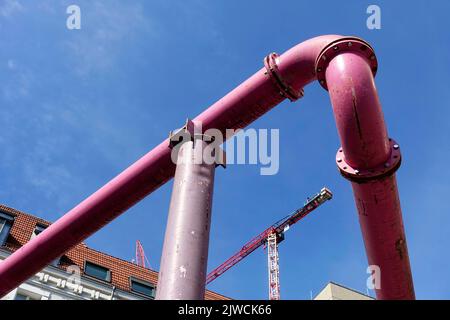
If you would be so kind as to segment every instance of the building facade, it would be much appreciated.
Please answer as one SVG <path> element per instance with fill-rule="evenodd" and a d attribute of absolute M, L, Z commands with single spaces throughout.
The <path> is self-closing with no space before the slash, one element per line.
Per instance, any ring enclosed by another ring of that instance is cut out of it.
<path fill-rule="evenodd" d="M 329 282 L 322 290 L 313 300 L 375 300 L 374 298 L 354 290 L 333 282 Z"/>
<path fill-rule="evenodd" d="M 158 277 L 157 272 L 93 249 L 81 242 L 42 270 L 3 298 L 7 300 L 152 300 L 155 296 Z M 3 260 L 49 226 L 49 222 L 34 216 L 0 204 L 0 260 Z M 206 291 L 205 300 L 225 300 L 230 299 L 214 292 Z"/>

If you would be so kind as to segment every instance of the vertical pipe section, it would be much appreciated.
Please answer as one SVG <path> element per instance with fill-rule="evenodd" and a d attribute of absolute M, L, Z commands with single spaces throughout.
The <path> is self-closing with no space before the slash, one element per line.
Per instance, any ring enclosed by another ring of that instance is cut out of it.
<path fill-rule="evenodd" d="M 158 300 L 204 300 L 207 267 L 207 263 L 212 204 L 215 164 L 208 164 L 203 161 L 203 151 L 208 144 L 202 139 L 196 139 L 183 143 L 179 150 L 167 225 L 160 267 L 156 298 Z"/>
<path fill-rule="evenodd" d="M 395 300 L 414 299 L 415 297 L 407 246 L 395 174 L 392 175 L 378 180 L 361 183 L 352 182 L 352 186 L 359 215 L 359 220 L 365 244 L 369 265 L 375 266 L 379 267 L 379 287 L 375 282 L 375 289 L 378 300 Z M 375 273 L 374 281 L 378 278 Z M 377 268 L 372 271 L 378 272 Z"/>
<path fill-rule="evenodd" d="M 414 299 L 415 297 L 400 204 L 395 175 L 400 163 L 399 146 L 388 137 L 370 63 L 366 56 L 357 52 L 344 52 L 334 57 L 329 63 L 326 70 L 326 84 L 328 88 L 342 146 L 337 155 L 337 162 L 343 176 L 351 180 L 369 264 L 379 267 L 381 282 L 374 285 L 378 299 Z"/>

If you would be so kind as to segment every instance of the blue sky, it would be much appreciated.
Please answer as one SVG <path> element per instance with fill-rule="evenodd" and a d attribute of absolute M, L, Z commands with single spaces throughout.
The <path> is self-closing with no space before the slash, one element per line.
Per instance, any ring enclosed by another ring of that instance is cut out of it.
<path fill-rule="evenodd" d="M 390 135 L 402 145 L 403 163 L 397 174 L 417 298 L 450 298 L 450 267 L 448 227 L 450 220 L 448 159 L 450 155 L 449 107 L 450 103 L 450 35 L 447 22 L 450 2 L 438 1 L 260 1 L 74 0 L 0 0 L 0 178 L 0 202 L 54 221 L 155 146 L 188 117 L 192 118 L 262 67 L 262 58 L 272 51 L 281 53 L 302 41 L 321 34 L 357 35 L 369 41 L 375 48 L 380 65 L 376 81 Z M 209 271 L 237 251 L 243 244 L 275 221 L 299 207 L 307 197 L 326 185 L 333 191 L 335 198 L 290 230 L 280 248 L 281 287 L 283 299 L 308 299 L 331 280 L 365 292 L 367 263 L 350 185 L 338 173 L 333 159 L 339 144 L 328 95 L 316 82 L 305 89 L 305 97 L 294 103 L 284 102 L 250 127 L 280 129 L 280 172 L 274 176 L 261 176 L 257 165 L 237 165 L 217 170 L 210 247 Z M 153 268 L 158 269 L 171 190 L 169 182 L 86 241 L 91 246 L 127 260 L 133 259 L 135 240 L 140 239 Z M 266 299 L 268 295 L 266 256 L 261 248 L 208 287 L 233 298 Z M 82 29 L 70 31 L 66 28 L 66 6 L 78 4 L 82 12 Z M 382 30 L 367 30 L 366 7 L 377 3 L 382 9 Z"/>

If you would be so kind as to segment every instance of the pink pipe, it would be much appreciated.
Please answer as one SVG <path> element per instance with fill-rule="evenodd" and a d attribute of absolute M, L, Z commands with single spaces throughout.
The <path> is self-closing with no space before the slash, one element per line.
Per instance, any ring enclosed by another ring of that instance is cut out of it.
<path fill-rule="evenodd" d="M 175 168 L 170 158 L 169 142 L 166 140 L 58 220 L 38 236 L 30 241 L 0 264 L 0 296 L 3 296 L 75 245 L 88 237 L 173 177 Z M 331 86 L 339 82 L 339 56 L 329 67 L 336 71 L 330 71 L 325 64 L 322 71 L 316 68 L 322 64 L 320 58 L 327 54 L 336 41 L 349 39 L 334 35 L 315 37 L 296 46 L 280 56 L 270 55 L 265 62 L 266 66 L 198 116 L 192 121 L 202 124 L 204 130 L 215 128 L 221 130 L 243 128 L 253 122 L 287 97 L 293 101 L 301 97 L 303 87 L 318 78 L 323 85 L 327 82 Z M 346 109 L 345 95 L 334 95 L 330 92 L 337 118 L 338 128 L 345 152 L 346 160 L 354 166 L 361 165 L 363 169 L 368 169 L 372 164 L 380 162 L 387 154 L 383 131 L 381 109 L 375 111 L 363 106 L 375 101 L 374 106 L 379 107 L 376 91 L 364 91 L 365 86 L 375 89 L 372 76 L 367 74 L 367 67 L 359 62 L 354 71 L 358 74 L 357 81 L 370 81 L 369 85 L 358 83 L 354 88 L 365 92 L 356 92 L 358 99 L 362 99 L 360 106 L 361 112 L 372 112 L 376 123 L 371 122 L 369 117 L 363 117 L 362 125 L 371 129 L 362 128 L 364 132 L 374 129 L 375 133 L 365 142 L 369 143 L 369 147 L 353 139 L 349 131 L 357 131 L 354 120 L 346 110 L 341 117 L 339 111 Z M 393 266 L 379 263 L 378 256 L 368 258 L 370 263 L 382 265 L 387 279 L 396 279 L 390 275 L 400 269 L 410 274 L 408 253 L 404 251 L 401 260 L 392 260 Z M 384 243 L 384 238 L 379 234 L 374 239 L 367 251 L 369 255 L 373 253 L 369 249 L 373 247 L 387 250 L 386 254 L 394 254 L 394 250 L 390 244 Z M 410 276 L 408 283 L 401 282 L 400 287 L 401 294 L 395 294 L 395 297 L 414 298 Z M 387 285 L 376 292 L 379 298 L 392 297 L 389 293 L 383 294 L 395 285 Z M 370 229 L 372 225 L 378 225 L 379 216 L 375 216 L 362 228 L 363 233 Z M 401 221 L 401 213 L 399 209 L 390 211 L 396 222 Z M 353 56 L 346 59 L 341 62 L 351 68 Z M 400 204 L 392 202 L 386 205 L 389 210 Z M 355 196 L 358 202 L 359 190 L 354 187 Z M 343 81 L 340 85 L 347 89 L 348 82 Z M 364 235 L 367 248 L 368 236 Z M 326 80 L 323 75 L 326 69 Z M 351 177 L 352 172 L 346 174 Z M 374 158 L 367 159 L 368 155 Z"/>
<path fill-rule="evenodd" d="M 359 214 L 359 220 L 364 239 L 367 256 L 369 261 L 369 265 L 373 265 L 378 266 L 381 274 L 380 280 L 380 289 L 375 289 L 377 298 L 381 300 L 395 300 L 406 299 L 410 300 L 415 298 L 414 290 L 404 229 L 403 224 L 395 174 L 379 180 L 375 180 L 365 184 L 352 183 L 353 190 Z"/>
<path fill-rule="evenodd" d="M 215 163 L 204 163 L 203 158 L 203 152 L 209 143 L 205 137 L 200 137 L 184 143 L 179 149 L 178 158 L 169 210 L 168 218 L 161 259 L 156 296 L 155 300 L 203 300 L 205 296 L 209 239 L 212 210 L 212 202 L 214 185 Z"/>
<path fill-rule="evenodd" d="M 375 86 L 372 72 L 366 58 L 356 53 L 349 52 L 338 55 L 330 62 L 326 71 L 326 79 L 340 138 L 347 162 L 352 166 L 360 168 L 372 168 L 384 163 L 390 155 L 390 145 L 377 92 Z"/>
<path fill-rule="evenodd" d="M 409 260 L 395 175 L 395 171 L 400 164 L 399 146 L 388 138 L 387 132 L 371 69 L 365 56 L 357 52 L 347 52 L 338 55 L 330 61 L 326 71 L 326 80 L 342 145 L 337 155 L 338 165 L 343 175 L 351 181 L 357 206 L 361 228 L 365 243 L 369 264 L 379 267 L 380 273 L 380 288 L 375 287 L 378 299 L 414 299 L 414 290 Z"/>

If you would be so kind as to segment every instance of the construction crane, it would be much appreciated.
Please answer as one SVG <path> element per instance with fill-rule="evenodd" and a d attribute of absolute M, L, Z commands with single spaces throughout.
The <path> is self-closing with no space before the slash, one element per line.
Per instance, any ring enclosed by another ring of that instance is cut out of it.
<path fill-rule="evenodd" d="M 324 187 L 320 192 L 311 198 L 307 198 L 306 202 L 302 207 L 291 214 L 280 220 L 268 228 L 244 245 L 241 250 L 227 260 L 222 264 L 208 274 L 206 282 L 208 284 L 217 278 L 261 246 L 266 245 L 268 254 L 269 288 L 269 300 L 280 300 L 279 266 L 278 247 L 280 242 L 284 240 L 284 233 L 293 225 L 305 217 L 311 212 L 328 200 L 332 199 L 332 194 L 330 190 Z"/>
<path fill-rule="evenodd" d="M 138 240 L 136 241 L 135 252 L 135 258 L 134 263 L 142 267 L 150 269 L 150 264 L 146 256 L 142 245 L 140 241 Z"/>

